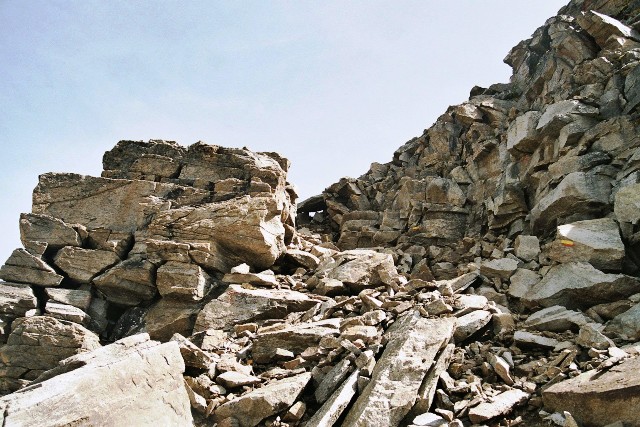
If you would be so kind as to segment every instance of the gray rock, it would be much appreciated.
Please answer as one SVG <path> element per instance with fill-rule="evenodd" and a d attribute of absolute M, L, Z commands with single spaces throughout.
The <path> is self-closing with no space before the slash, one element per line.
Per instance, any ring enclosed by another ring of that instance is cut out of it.
<path fill-rule="evenodd" d="M 20 232 L 21 240 L 25 248 L 29 249 L 37 242 L 46 243 L 47 247 L 54 249 L 58 249 L 67 246 L 82 246 L 82 239 L 74 228 L 59 219 L 47 215 L 43 215 L 32 213 L 22 213 L 20 216 Z"/>
<path fill-rule="evenodd" d="M 560 263 L 575 261 L 581 261 L 588 262 L 595 267 L 602 270 L 611 270 L 620 271 L 625 255 L 625 247 L 620 237 L 620 233 L 616 222 L 609 218 L 580 221 L 563 225 L 557 227 L 557 236 L 551 247 L 549 254 L 551 259 Z"/>
<path fill-rule="evenodd" d="M 561 128 L 572 121 L 578 116 L 585 116 L 589 117 L 596 116 L 599 112 L 598 108 L 590 106 L 576 100 L 564 100 L 547 106 L 544 110 L 538 122 L 536 129 L 543 134 L 557 134 Z"/>
<path fill-rule="evenodd" d="M 182 301 L 163 298 L 150 307 L 147 311 L 142 314 L 142 318 L 138 320 L 142 325 L 141 330 L 149 333 L 152 339 L 163 341 L 168 341 L 176 332 L 184 336 L 189 336 L 193 330 L 196 317 L 202 306 L 189 301 Z"/>
<path fill-rule="evenodd" d="M 640 303 L 635 305 L 628 310 L 614 317 L 606 326 L 603 332 L 608 335 L 614 335 L 630 341 L 640 341 Z"/>
<path fill-rule="evenodd" d="M 139 426 L 178 425 L 185 426 L 193 423 L 189 402 L 182 375 L 184 367 L 177 344 L 173 342 L 162 344 L 148 340 L 148 335 L 130 337 L 94 351 L 66 359 L 58 368 L 44 374 L 38 384 L 15 393 L 0 398 L 0 418 L 5 425 L 51 426 L 56 425 L 135 425 Z"/>
<path fill-rule="evenodd" d="M 160 267 L 157 271 L 157 276 L 156 283 L 158 290 L 162 297 L 166 297 L 188 301 L 197 301 L 202 299 L 211 288 L 211 278 L 199 265 L 180 262 L 170 261 Z"/>
<path fill-rule="evenodd" d="M 130 233 L 113 231 L 105 228 L 98 228 L 96 229 L 88 230 L 88 245 L 92 248 L 100 250 L 106 250 L 114 252 L 120 259 L 125 259 L 128 252 L 131 248 L 133 241 L 133 237 Z"/>
<path fill-rule="evenodd" d="M 243 273 L 233 272 L 225 274 L 222 280 L 228 283 L 239 284 L 243 284 L 245 283 L 257 286 L 277 287 L 278 283 L 275 276 L 271 270 L 267 270 L 267 271 L 259 273 Z"/>
<path fill-rule="evenodd" d="M 537 203 L 531 210 L 531 225 L 534 233 L 542 233 L 547 231 L 578 213 L 585 215 L 597 213 L 608 207 L 611 190 L 610 180 L 605 177 L 585 172 L 572 172 L 565 176 L 558 186 L 552 190 Z"/>
<path fill-rule="evenodd" d="M 483 310 L 476 310 L 458 318 L 456 324 L 454 338 L 456 343 L 460 343 L 487 325 L 491 320 L 491 313 Z"/>
<path fill-rule="evenodd" d="M 90 323 L 90 316 L 82 310 L 76 307 L 69 305 L 57 303 L 50 300 L 46 304 L 44 314 L 51 317 L 76 323 L 88 327 Z"/>
<path fill-rule="evenodd" d="M 46 293 L 50 300 L 60 303 L 70 305 L 78 308 L 86 312 L 89 310 L 92 298 L 90 291 L 78 289 L 78 290 L 58 288 L 46 288 Z"/>
<path fill-rule="evenodd" d="M 357 392 L 357 384 L 360 373 L 360 369 L 356 369 L 314 414 L 307 422 L 306 427 L 332 427 L 338 420 Z"/>
<path fill-rule="evenodd" d="M 621 421 L 626 425 L 635 426 L 639 425 L 637 409 L 640 405 L 640 358 L 636 357 L 628 359 L 606 371 L 591 370 L 572 378 L 553 385 L 543 390 L 542 395 L 545 408 L 549 411 L 570 412 L 576 420 L 586 426 L 608 425 L 614 420 Z"/>
<path fill-rule="evenodd" d="M 155 284 L 155 278 L 156 268 L 150 261 L 137 257 L 128 259 L 118 264 L 94 279 L 93 282 L 98 290 L 102 293 L 109 302 L 129 306 L 134 306 L 139 304 L 144 301 L 149 301 L 156 295 L 157 291 Z"/>
<path fill-rule="evenodd" d="M 630 38 L 636 41 L 640 41 L 640 34 L 636 31 L 610 16 L 605 15 L 592 10 L 590 10 L 577 15 L 577 23 L 591 36 L 595 39 L 597 44 L 604 48 L 607 44 L 608 39 L 613 36 L 618 37 Z"/>
<path fill-rule="evenodd" d="M 350 250 L 334 255 L 335 263 L 330 265 L 328 269 L 323 269 L 323 263 L 319 266 L 315 277 L 326 277 L 340 281 L 355 291 L 360 291 L 365 288 L 386 284 L 390 284 L 397 278 L 398 274 L 391 255 L 384 253 L 379 253 L 372 250 Z"/>
<path fill-rule="evenodd" d="M 299 292 L 287 290 L 265 289 L 246 289 L 239 285 L 230 285 L 228 289 L 216 299 L 208 303 L 197 316 L 194 332 L 199 332 L 208 329 L 219 329 L 230 330 L 235 324 L 251 322 L 258 320 L 283 318 L 289 313 L 299 311 L 305 311 L 318 304 L 318 302 Z"/>
<path fill-rule="evenodd" d="M 531 270 L 519 268 L 510 278 L 510 285 L 507 292 L 509 296 L 517 298 L 522 298 L 543 278 L 539 274 Z"/>
<path fill-rule="evenodd" d="M 29 285 L 16 283 L 0 282 L 0 315 L 4 318 L 9 318 L 22 317 L 29 311 L 37 308 L 37 299 Z"/>
<path fill-rule="evenodd" d="M 252 375 L 247 375 L 239 372 L 231 371 L 226 372 L 222 373 L 216 377 L 216 382 L 221 385 L 228 389 L 233 389 L 244 386 L 258 384 L 262 382 L 261 379 Z"/>
<path fill-rule="evenodd" d="M 536 128 L 541 115 L 541 113 L 537 111 L 529 111 L 519 116 L 512 122 L 507 132 L 507 149 L 512 153 L 516 152 L 529 153 L 533 152 L 540 142 L 537 136 Z"/>
<path fill-rule="evenodd" d="M 63 279 L 63 276 L 57 274 L 55 270 L 40 258 L 31 254 L 24 249 L 16 249 L 0 269 L 0 279 L 10 282 L 34 284 L 45 287 L 52 286 L 59 286 Z"/>
<path fill-rule="evenodd" d="M 514 245 L 515 255 L 519 258 L 525 261 L 529 261 L 536 260 L 540 253 L 540 248 L 539 241 L 537 236 L 520 235 L 515 238 Z"/>
<path fill-rule="evenodd" d="M 241 427 L 252 427 L 258 425 L 263 419 L 276 414 L 281 411 L 286 409 L 293 404 L 306 386 L 311 378 L 311 373 L 305 373 L 298 375 L 275 381 L 260 388 L 244 394 L 222 405 L 215 410 L 215 419 L 219 422 L 227 418 L 234 417 Z"/>
<path fill-rule="evenodd" d="M 69 278 L 75 282 L 84 284 L 89 283 L 94 277 L 103 272 L 110 267 L 120 262 L 120 258 L 112 251 L 84 249 L 70 246 L 67 246 L 58 251 L 54 259 L 54 264 L 59 268 L 66 273 Z"/>
<path fill-rule="evenodd" d="M 576 342 L 578 344 L 587 348 L 593 348 L 603 350 L 615 346 L 614 342 L 602 334 L 603 325 L 596 323 L 588 323 L 581 326 Z"/>
<path fill-rule="evenodd" d="M 256 363 L 266 363 L 272 360 L 275 356 L 278 349 L 283 349 L 288 350 L 296 354 L 302 353 L 306 348 L 317 345 L 322 338 L 329 335 L 337 336 L 339 333 L 339 319 L 330 319 L 322 321 L 316 322 L 301 323 L 278 328 L 267 328 L 258 331 L 257 336 L 254 340 L 252 352 L 253 358 Z"/>
<path fill-rule="evenodd" d="M 513 337 L 515 344 L 522 348 L 536 348 L 553 349 L 560 343 L 558 340 L 537 335 L 529 332 L 519 330 L 515 332 Z"/>
<path fill-rule="evenodd" d="M 358 398 L 344 420 L 342 426 L 392 427 L 398 425 L 411 409 L 415 402 L 422 382 L 438 352 L 447 344 L 452 337 L 455 320 L 450 318 L 426 319 L 411 313 L 394 322 L 387 332 L 388 343 L 375 368 L 370 382 Z"/>
<path fill-rule="evenodd" d="M 92 332 L 77 324 L 47 316 L 33 316 L 35 317 L 19 318 L 13 321 L 11 331 L 6 344 L 0 348 L 0 369 L 3 373 L 0 383 L 0 391 L 4 393 L 15 391 L 23 385 L 20 380 L 33 380 L 43 372 L 57 366 L 58 362 L 77 353 L 90 351 L 100 347 L 98 336 Z"/>
<path fill-rule="evenodd" d="M 491 278 L 496 277 L 503 279 L 508 279 L 516 271 L 518 267 L 518 263 L 516 260 L 509 258 L 503 258 L 499 259 L 495 259 L 482 262 L 480 269 L 481 273 Z"/>
<path fill-rule="evenodd" d="M 214 362 L 215 364 L 213 357 L 203 351 L 193 343 L 179 333 L 175 333 L 171 338 L 171 341 L 177 342 L 183 359 L 186 366 L 188 366 L 200 369 L 209 369 Z"/>
<path fill-rule="evenodd" d="M 349 374 L 352 367 L 351 362 L 345 358 L 334 366 L 324 377 L 316 389 L 314 395 L 315 398 L 318 403 L 324 403 Z"/>
<path fill-rule="evenodd" d="M 532 329 L 542 331 L 563 332 L 567 330 L 577 330 L 583 325 L 592 322 L 592 320 L 580 312 L 569 310 L 561 306 L 552 306 L 538 311 L 530 315 L 524 323 L 523 326 L 528 329 Z"/>
<path fill-rule="evenodd" d="M 622 188 L 615 194 L 614 212 L 618 221 L 621 222 L 628 222 L 634 224 L 640 223 L 640 183 L 629 185 Z"/>
<path fill-rule="evenodd" d="M 499 416 L 505 415 L 512 411 L 514 407 L 524 402 L 529 398 L 529 394 L 517 389 L 511 389 L 503 392 L 494 397 L 492 401 L 482 403 L 470 409 L 468 414 L 469 418 L 473 423 L 478 424 Z"/>
<path fill-rule="evenodd" d="M 449 365 L 450 361 L 455 349 L 455 345 L 451 343 L 445 346 L 438 354 L 432 366 L 425 377 L 421 386 L 418 392 L 417 401 L 412 409 L 412 413 L 418 413 L 426 411 L 431 408 L 436 392 L 439 379 L 441 375 L 445 372 Z"/>
<path fill-rule="evenodd" d="M 585 309 L 597 304 L 619 300 L 640 292 L 640 280 L 630 276 L 619 274 L 609 274 L 603 273 L 587 263 L 573 262 L 552 267 L 540 282 L 536 285 L 522 298 L 529 305 L 537 304 L 547 307 L 555 305 L 561 305 L 570 309 L 580 308 Z"/>
<path fill-rule="evenodd" d="M 412 425 L 416 426 L 437 427 L 441 427 L 448 426 L 448 422 L 438 415 L 431 413 L 427 412 L 417 416 L 412 420 Z"/>

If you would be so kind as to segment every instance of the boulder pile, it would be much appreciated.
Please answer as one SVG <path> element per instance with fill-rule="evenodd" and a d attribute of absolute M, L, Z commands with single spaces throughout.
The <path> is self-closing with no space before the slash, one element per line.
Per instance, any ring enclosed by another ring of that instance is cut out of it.
<path fill-rule="evenodd" d="M 297 204 L 295 188 L 287 182 L 288 160 L 275 153 L 258 153 L 197 143 L 186 148 L 170 141 L 121 141 L 104 155 L 102 177 L 50 173 L 41 176 L 33 195 L 33 210 L 20 216 L 21 247 L 0 267 L 0 418 L 6 426 L 101 425 L 216 425 L 220 427 L 353 426 L 640 426 L 640 109 L 640 3 L 608 0 L 573 0 L 528 39 L 515 46 L 505 60 L 514 70 L 510 83 L 473 88 L 468 102 L 449 108 L 429 130 L 400 147 L 389 164 L 375 164 L 358 179 L 343 178 L 320 194 Z"/>

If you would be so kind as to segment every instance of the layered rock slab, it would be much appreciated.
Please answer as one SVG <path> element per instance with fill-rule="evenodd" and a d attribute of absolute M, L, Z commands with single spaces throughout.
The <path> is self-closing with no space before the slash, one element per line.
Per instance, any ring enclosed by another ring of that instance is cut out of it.
<path fill-rule="evenodd" d="M 389 427 L 398 425 L 415 404 L 419 390 L 427 373 L 439 351 L 445 347 L 453 336 L 455 318 L 426 319 L 411 313 L 396 321 L 387 331 L 388 343 L 373 372 L 371 381 L 360 395 L 347 415 L 343 426 Z"/>
<path fill-rule="evenodd" d="M 0 419 L 4 425 L 40 427 L 62 425 L 103 425 L 108 426 L 131 425 L 143 426 L 174 425 L 187 426 L 193 423 L 188 395 L 184 387 L 183 373 L 185 368 L 177 342 L 161 343 L 150 341 L 146 333 L 127 338 L 91 352 L 64 360 L 58 368 L 44 374 L 41 382 L 0 399 Z"/>
<path fill-rule="evenodd" d="M 302 293 L 284 289 L 280 290 L 272 289 L 248 289 L 240 285 L 230 285 L 224 293 L 207 304 L 198 315 L 193 333 L 211 329 L 218 329 L 229 330 L 236 324 L 272 318 L 284 318 L 289 312 L 305 311 L 319 303 Z"/>
<path fill-rule="evenodd" d="M 615 421 L 620 421 L 626 426 L 640 426 L 640 418 L 638 418 L 638 409 L 640 402 L 640 357 L 628 359 L 606 371 L 591 370 L 568 380 L 555 384 L 543 391 L 542 395 L 545 407 L 549 410 L 558 412 L 567 411 L 585 427 L 593 427 L 607 425 Z"/>

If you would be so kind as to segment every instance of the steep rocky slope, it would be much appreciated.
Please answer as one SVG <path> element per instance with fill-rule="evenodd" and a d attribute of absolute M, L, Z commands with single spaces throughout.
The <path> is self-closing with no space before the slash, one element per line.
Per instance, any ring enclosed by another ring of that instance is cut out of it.
<path fill-rule="evenodd" d="M 296 205 L 296 191 L 286 180 L 288 161 L 275 153 L 258 153 L 197 143 L 186 148 L 170 141 L 122 141 L 104 155 L 102 177 L 61 174 L 43 174 L 33 194 L 33 211 L 19 218 L 22 243 L 0 269 L 0 318 L 3 324 L 0 351 L 0 405 L 4 425 L 39 425 L 398 426 L 528 425 L 639 426 L 640 393 L 640 139 L 638 135 L 640 87 L 640 2 L 583 0 L 573 1 L 506 56 L 515 73 L 509 83 L 472 89 L 469 101 L 450 108 L 432 127 L 397 150 L 391 163 L 374 165 L 360 179 L 343 179 L 319 195 Z"/>

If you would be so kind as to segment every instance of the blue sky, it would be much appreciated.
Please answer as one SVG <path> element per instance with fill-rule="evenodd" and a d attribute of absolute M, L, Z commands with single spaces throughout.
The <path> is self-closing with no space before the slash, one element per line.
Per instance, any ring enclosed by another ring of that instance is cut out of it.
<path fill-rule="evenodd" d="M 201 140 L 213 144 L 279 152 L 294 162 L 289 177 L 304 198 L 318 193 L 343 176 L 360 176 L 372 162 L 388 162 L 395 149 L 430 125 L 449 106 L 466 100 L 472 86 L 508 81 L 511 69 L 501 62 L 510 48 L 529 35 L 566 2 L 551 0 L 531 2 L 507 0 L 391 1 L 110 1 L 0 0 L 0 140 L 3 163 L 0 169 L 0 263 L 19 245 L 18 214 L 31 210 L 31 194 L 39 174 L 52 171 L 100 175 L 102 154 L 120 140 L 170 139 L 185 145 Z"/>

